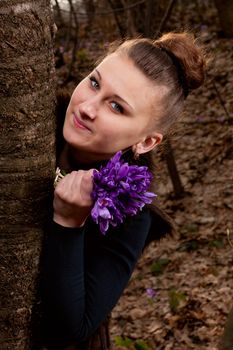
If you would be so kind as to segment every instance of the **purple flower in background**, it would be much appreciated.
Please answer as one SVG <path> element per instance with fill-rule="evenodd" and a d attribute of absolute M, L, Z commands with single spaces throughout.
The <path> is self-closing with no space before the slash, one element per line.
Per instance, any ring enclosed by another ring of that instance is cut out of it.
<path fill-rule="evenodd" d="M 120 158 L 123 152 L 119 151 L 110 159 L 106 166 L 102 166 L 99 171 L 95 170 L 93 176 L 93 186 L 92 197 L 94 202 L 94 206 L 91 212 L 92 219 L 98 224 L 102 233 L 105 234 L 109 227 L 109 225 L 115 226 L 123 222 L 125 217 L 135 215 L 138 211 L 142 209 L 144 205 L 152 202 L 152 198 L 156 196 L 153 192 L 147 192 L 152 179 L 152 175 L 146 166 L 130 165 Z"/>
<path fill-rule="evenodd" d="M 155 289 L 151 288 L 147 288 L 146 291 L 148 297 L 150 298 L 154 298 L 156 296 L 157 292 L 156 293 Z"/>

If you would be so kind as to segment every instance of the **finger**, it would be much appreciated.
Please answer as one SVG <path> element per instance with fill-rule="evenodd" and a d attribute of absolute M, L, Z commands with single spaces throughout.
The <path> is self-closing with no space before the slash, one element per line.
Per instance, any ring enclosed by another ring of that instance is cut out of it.
<path fill-rule="evenodd" d="M 79 172 L 72 172 L 64 177 L 58 184 L 59 185 L 55 188 L 54 195 L 55 195 L 65 201 L 69 202 L 73 202 L 75 198 L 75 194 L 78 190 L 80 181 L 79 176 L 75 175 Z M 76 184 L 75 186 L 74 188 L 74 184 Z"/>
<path fill-rule="evenodd" d="M 90 169 L 92 170 L 84 171 L 85 170 L 74 171 L 65 176 L 59 183 L 56 187 L 53 195 L 68 203 L 83 206 L 88 206 L 92 205 L 92 201 L 91 194 L 93 187 L 93 173 L 94 169 Z"/>
<path fill-rule="evenodd" d="M 82 175 L 80 187 L 80 193 L 83 201 L 87 202 L 87 205 L 91 205 L 92 203 L 91 193 L 93 189 L 93 169 L 92 169 L 88 171 L 85 171 Z"/>

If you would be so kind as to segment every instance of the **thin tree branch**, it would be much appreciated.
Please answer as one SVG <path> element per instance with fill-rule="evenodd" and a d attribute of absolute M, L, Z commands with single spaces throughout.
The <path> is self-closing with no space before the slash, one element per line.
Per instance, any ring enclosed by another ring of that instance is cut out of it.
<path fill-rule="evenodd" d="M 179 174 L 177 169 L 175 160 L 172 147 L 170 142 L 171 141 L 167 139 L 166 142 L 166 149 L 165 154 L 166 162 L 169 174 L 172 182 L 175 195 L 176 198 L 179 198 L 183 196 L 185 192 L 182 184 L 180 178 Z"/>
<path fill-rule="evenodd" d="M 153 0 L 148 0 L 146 4 L 146 9 L 145 20 L 145 24 L 144 35 L 147 37 L 151 37 L 152 35 L 151 22 L 152 24 L 152 18 L 153 10 L 152 12 L 153 6 Z"/>
<path fill-rule="evenodd" d="M 131 9 L 139 5 L 148 1 L 149 0 L 142 0 L 132 4 L 129 5 L 125 8 L 116 8 L 111 10 L 105 11 L 96 12 L 96 15 L 104 15 L 113 14 L 115 12 L 123 12 Z M 88 12 L 83 13 L 79 12 L 76 12 L 78 16 L 87 17 L 87 15 L 90 13 Z M 62 9 L 64 10 L 61 11 L 65 12 L 69 12 L 69 10 Z"/>
<path fill-rule="evenodd" d="M 115 11 L 114 4 L 112 1 L 113 0 L 108 0 L 108 2 L 111 8 L 112 8 L 112 12 L 115 19 L 115 21 L 119 30 L 119 32 L 121 36 L 121 38 L 124 38 L 125 34 L 125 31 L 118 17 L 117 11 Z M 124 7 L 122 7 L 122 11 L 124 11 Z"/>
<path fill-rule="evenodd" d="M 69 69 L 68 78 L 71 76 L 72 69 L 76 59 L 76 54 L 78 47 L 78 39 L 79 25 L 77 15 L 74 7 L 73 4 L 72 0 L 68 0 L 70 6 L 70 10 L 72 13 L 74 21 L 75 26 L 74 41 L 72 53 L 72 57 Z"/>
<path fill-rule="evenodd" d="M 56 8 L 58 15 L 59 20 L 62 27 L 64 27 L 64 23 L 63 19 L 62 14 L 58 0 L 55 0 Z"/>
<path fill-rule="evenodd" d="M 170 0 L 170 1 L 167 8 L 163 18 L 162 19 L 160 23 L 156 33 L 155 38 L 159 36 L 163 31 L 166 23 L 170 16 L 174 5 L 176 0 Z"/>
<path fill-rule="evenodd" d="M 222 98 L 219 90 L 217 87 L 217 86 L 214 80 L 212 80 L 212 83 L 218 99 L 221 105 L 224 110 L 226 115 L 228 118 L 229 119 L 231 118 L 229 113 L 225 105 L 225 103 Z"/>

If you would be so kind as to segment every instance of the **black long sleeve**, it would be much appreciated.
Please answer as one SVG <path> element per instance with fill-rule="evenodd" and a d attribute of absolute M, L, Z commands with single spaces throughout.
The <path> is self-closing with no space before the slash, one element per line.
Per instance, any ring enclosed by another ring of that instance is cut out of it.
<path fill-rule="evenodd" d="M 99 231 L 97 226 L 90 220 L 81 228 L 64 228 L 53 222 L 49 230 L 45 251 L 44 268 L 44 298 L 46 310 L 46 317 L 47 345 L 48 349 L 64 350 L 66 346 L 75 343 L 80 344 L 94 332 L 116 304 L 129 280 L 136 263 L 143 249 L 151 223 L 150 211 L 144 208 L 137 216 L 127 219 L 124 224 L 112 229 L 104 236 Z"/>

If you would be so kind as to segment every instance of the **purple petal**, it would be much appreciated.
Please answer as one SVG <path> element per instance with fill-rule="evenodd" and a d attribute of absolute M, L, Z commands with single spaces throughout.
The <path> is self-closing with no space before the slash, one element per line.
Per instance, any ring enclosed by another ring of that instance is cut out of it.
<path fill-rule="evenodd" d="M 120 179 L 123 177 L 125 177 L 128 173 L 129 168 L 128 163 L 124 163 L 126 164 L 123 164 L 119 170 L 118 175 L 117 173 L 117 178 Z"/>
<path fill-rule="evenodd" d="M 130 185 L 127 183 L 123 181 L 120 181 L 120 183 L 123 188 L 123 189 L 128 190 L 130 190 Z"/>
<path fill-rule="evenodd" d="M 105 234 L 109 227 L 109 221 L 107 220 L 101 220 L 100 225 L 100 231 L 104 234 Z"/>
<path fill-rule="evenodd" d="M 148 297 L 153 298 L 156 296 L 157 292 L 156 293 L 155 289 L 151 288 L 147 288 L 146 291 Z"/>
<path fill-rule="evenodd" d="M 110 219 L 111 217 L 111 215 L 109 211 L 106 207 L 102 208 L 99 207 L 98 214 L 101 218 L 106 219 Z"/>

